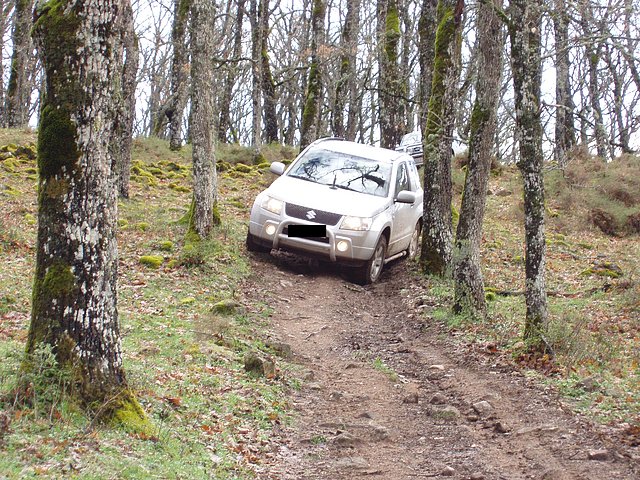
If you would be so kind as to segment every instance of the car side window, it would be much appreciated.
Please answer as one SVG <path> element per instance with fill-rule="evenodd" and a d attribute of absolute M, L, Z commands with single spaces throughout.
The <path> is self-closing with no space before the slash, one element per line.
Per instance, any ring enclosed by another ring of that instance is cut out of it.
<path fill-rule="evenodd" d="M 420 180 L 418 171 L 415 162 L 411 162 L 411 164 L 409 167 L 409 173 L 411 181 L 411 190 L 413 191 L 417 191 L 420 186 Z"/>
<path fill-rule="evenodd" d="M 403 161 L 398 167 L 398 171 L 396 179 L 396 183 L 395 196 L 401 191 L 406 190 L 410 190 L 410 184 L 409 177 L 406 165 Z"/>

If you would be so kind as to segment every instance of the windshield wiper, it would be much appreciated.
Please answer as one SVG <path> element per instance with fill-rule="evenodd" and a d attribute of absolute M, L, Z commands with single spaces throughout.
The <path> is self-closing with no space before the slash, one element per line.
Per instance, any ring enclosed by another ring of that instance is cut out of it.
<path fill-rule="evenodd" d="M 302 180 L 316 183 L 315 181 L 307 177 L 302 176 L 294 174 L 288 174 L 287 176 L 291 177 L 292 178 L 300 179 Z"/>

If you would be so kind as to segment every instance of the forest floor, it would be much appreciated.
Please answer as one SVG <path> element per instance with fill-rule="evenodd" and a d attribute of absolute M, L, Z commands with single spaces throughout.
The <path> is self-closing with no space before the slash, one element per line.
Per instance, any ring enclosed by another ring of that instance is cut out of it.
<path fill-rule="evenodd" d="M 278 434 L 274 447 L 277 451 L 273 465 L 260 479 L 349 479 L 353 478 L 402 479 L 442 477 L 461 479 L 637 479 L 640 474 L 639 450 L 606 434 L 604 430 L 573 414 L 552 389 L 514 369 L 490 350 L 462 344 L 425 314 L 438 300 L 430 296 L 428 283 L 418 280 L 407 261 L 388 265 L 379 284 L 362 288 L 344 280 L 336 268 L 311 266 L 296 256 L 278 253 L 271 256 L 256 256 L 252 265 L 259 282 L 248 282 L 244 287 L 247 297 L 272 305 L 271 328 L 276 338 L 292 347 L 292 360 L 304 367 L 305 386 L 293 396 L 295 422 Z"/>
<path fill-rule="evenodd" d="M 481 254 L 489 314 L 485 322 L 451 314 L 452 284 L 421 275 L 413 262 L 399 261 L 388 264 L 379 283 L 366 287 L 354 286 L 337 267 L 310 265 L 302 258 L 287 254 L 251 255 L 244 248 L 247 218 L 255 195 L 273 180 L 268 161 L 294 158 L 293 148 L 266 146 L 260 159 L 241 146 L 221 146 L 218 152 L 220 208 L 223 222 L 212 238 L 191 249 L 185 248 L 183 218 L 191 202 L 190 148 L 172 153 L 161 139 L 135 140 L 130 200 L 119 200 L 119 312 L 126 374 L 155 430 L 149 434 L 124 431 L 118 426 L 97 423 L 66 393 L 67 379 L 48 350 L 38 351 L 30 398 L 18 400 L 13 394 L 20 375 L 30 315 L 37 221 L 37 172 L 34 132 L 0 129 L 0 478 L 124 478 L 311 479 L 358 478 L 399 479 L 445 477 L 464 479 L 640 479 L 640 177 L 639 157 L 625 157 L 605 166 L 596 159 L 576 159 L 565 173 L 548 171 L 547 262 L 551 355 L 530 357 L 521 339 L 524 314 L 523 214 L 520 177 L 514 168 L 506 167 L 491 177 Z M 252 353 L 273 361 L 276 369 L 263 377 L 246 372 L 246 360 Z M 456 199 L 460 193 L 464 169 L 454 164 Z"/>

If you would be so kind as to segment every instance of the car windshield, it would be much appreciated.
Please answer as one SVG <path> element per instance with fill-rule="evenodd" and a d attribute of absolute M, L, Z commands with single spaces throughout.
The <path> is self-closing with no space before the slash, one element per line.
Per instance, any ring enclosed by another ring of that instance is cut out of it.
<path fill-rule="evenodd" d="M 414 144 L 421 143 L 421 136 L 420 132 L 413 132 L 403 136 L 403 137 L 400 144 L 401 146 L 410 145 Z"/>
<path fill-rule="evenodd" d="M 389 193 L 389 181 L 391 174 L 391 165 L 365 158 L 323 149 L 314 148 L 309 150 L 301 157 L 287 174 L 288 176 L 321 184 L 336 188 L 351 190 L 361 193 L 384 197 Z"/>

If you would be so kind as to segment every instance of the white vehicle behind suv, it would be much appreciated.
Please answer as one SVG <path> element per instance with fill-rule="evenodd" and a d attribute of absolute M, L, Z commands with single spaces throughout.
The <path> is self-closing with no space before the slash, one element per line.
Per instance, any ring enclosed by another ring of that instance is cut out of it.
<path fill-rule="evenodd" d="M 271 171 L 280 176 L 265 190 L 258 195 L 252 207 L 246 243 L 248 250 L 268 252 L 272 249 L 289 250 L 354 267 L 354 281 L 364 284 L 377 281 L 386 262 L 402 256 L 414 257 L 419 249 L 423 207 L 423 192 L 413 157 L 404 153 L 337 139 L 320 139 L 304 149 L 286 170 L 282 162 L 271 163 Z"/>

